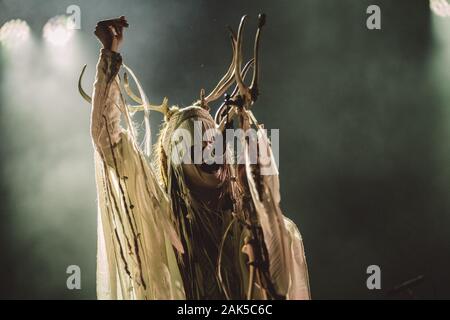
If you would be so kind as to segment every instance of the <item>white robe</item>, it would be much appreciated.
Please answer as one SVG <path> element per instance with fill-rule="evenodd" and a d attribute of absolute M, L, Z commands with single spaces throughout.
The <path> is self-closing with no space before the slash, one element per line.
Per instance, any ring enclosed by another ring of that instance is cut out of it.
<path fill-rule="evenodd" d="M 119 54 L 103 49 L 98 64 L 92 106 L 91 132 L 95 150 L 95 163 L 98 203 L 97 295 L 99 299 L 185 299 L 185 294 L 176 255 L 184 252 L 178 235 L 172 222 L 168 197 L 159 185 L 154 172 L 148 161 L 137 146 L 132 130 L 124 130 L 120 125 L 120 118 L 123 113 L 127 124 L 131 121 L 121 94 L 120 87 L 117 75 L 122 62 Z M 262 199 L 258 199 L 253 189 L 252 195 L 259 215 L 268 219 L 262 226 L 270 258 L 272 246 L 267 239 L 280 239 L 284 254 L 284 262 L 282 272 L 277 271 L 280 283 L 276 285 L 288 299 L 310 299 L 307 269 L 302 240 L 299 231 L 292 221 L 282 216 L 278 202 L 267 207 Z M 270 190 L 279 198 L 278 183 L 278 176 L 269 177 Z M 280 222 L 277 233 L 273 231 L 270 218 Z M 275 241 L 274 250 L 278 255 L 280 244 Z M 271 214 L 272 208 L 276 214 Z"/>

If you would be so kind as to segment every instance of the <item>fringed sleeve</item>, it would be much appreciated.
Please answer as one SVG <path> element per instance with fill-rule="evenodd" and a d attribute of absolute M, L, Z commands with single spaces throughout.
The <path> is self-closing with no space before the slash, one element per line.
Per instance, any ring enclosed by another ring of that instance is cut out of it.
<path fill-rule="evenodd" d="M 102 50 L 97 67 L 91 119 L 91 132 L 95 150 L 95 165 L 99 215 L 98 220 L 97 285 L 97 295 L 99 299 L 185 299 L 184 290 L 175 255 L 174 247 L 181 253 L 183 249 L 168 215 L 168 199 L 158 184 L 152 169 L 138 147 L 130 128 L 126 130 L 120 126 L 120 119 L 122 114 L 129 118 L 120 89 L 118 74 L 122 61 L 120 54 L 106 50 Z"/>
<path fill-rule="evenodd" d="M 303 300 L 310 299 L 309 280 L 307 267 L 302 238 L 295 224 L 283 215 L 280 205 L 280 197 L 278 172 L 268 139 L 264 130 L 258 130 L 258 149 L 264 151 L 263 158 L 259 153 L 257 164 L 251 164 L 248 152 L 246 154 L 246 175 L 257 218 L 263 232 L 265 246 L 269 261 L 269 269 L 270 279 L 277 294 L 288 299 Z"/>

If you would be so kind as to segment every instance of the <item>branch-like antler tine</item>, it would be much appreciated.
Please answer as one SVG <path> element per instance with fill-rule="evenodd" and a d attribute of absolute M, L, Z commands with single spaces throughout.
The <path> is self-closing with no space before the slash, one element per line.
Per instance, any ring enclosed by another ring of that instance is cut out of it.
<path fill-rule="evenodd" d="M 132 90 L 129 84 L 128 75 L 125 71 L 124 74 L 124 87 L 125 91 L 129 97 L 137 103 L 139 104 L 143 104 L 142 99 L 135 94 Z"/>
<path fill-rule="evenodd" d="M 209 100 L 206 101 L 208 102 L 218 99 L 219 97 L 223 96 L 226 91 L 234 82 L 235 80 L 234 74 L 234 70 L 227 82 L 224 83 L 217 91 L 214 97 L 213 97 Z M 245 65 L 244 70 L 242 72 L 241 78 L 244 78 L 246 73 L 247 73 L 248 69 L 253 62 L 254 59 L 252 59 Z M 238 87 L 237 85 L 233 92 L 235 92 L 231 95 L 234 96 Z M 234 45 L 233 44 L 234 52 L 236 52 L 236 46 Z"/>
<path fill-rule="evenodd" d="M 223 117 L 222 116 L 223 111 L 224 113 L 225 107 L 225 103 L 222 103 L 222 104 L 218 109 L 216 113 L 214 118 L 215 122 L 219 124 Z M 250 68 L 253 64 L 254 63 L 254 59 L 253 58 L 247 62 L 242 71 L 242 78 L 245 79 L 246 75 Z M 237 93 L 239 88 L 237 84 L 230 96 L 230 98 L 234 97 Z"/>
<path fill-rule="evenodd" d="M 149 105 L 147 106 L 149 110 L 151 110 L 159 112 L 164 114 L 165 115 L 168 113 L 169 109 L 168 103 L 168 99 L 169 98 L 165 97 L 161 105 Z M 133 112 L 140 111 L 145 111 L 146 107 L 143 105 L 127 105 L 128 109 Z"/>
<path fill-rule="evenodd" d="M 78 85 L 78 89 L 80 94 L 88 103 L 92 103 L 92 99 L 83 89 L 81 84 L 82 80 L 82 78 L 87 67 L 87 65 L 84 65 L 80 75 L 79 78 Z"/>
<path fill-rule="evenodd" d="M 241 77 L 242 79 L 246 79 L 245 78 L 247 74 L 247 73 L 252 65 L 254 66 L 255 59 L 253 58 L 252 58 L 245 64 L 243 70 L 242 68 Z M 238 93 L 239 87 L 240 86 L 236 85 L 230 97 L 233 97 Z"/>
<path fill-rule="evenodd" d="M 212 91 L 205 99 L 206 103 L 210 102 L 217 99 L 217 98 L 221 96 L 222 95 L 217 93 L 233 78 L 233 73 L 235 69 L 235 64 L 236 62 L 234 53 L 236 48 L 236 39 L 233 32 L 231 28 L 229 28 L 230 30 L 230 34 L 232 49 L 232 60 L 230 65 L 229 68 L 226 73 L 222 78 L 217 85 Z"/>
<path fill-rule="evenodd" d="M 236 82 L 239 87 L 239 92 L 244 96 L 246 92 L 246 88 L 244 83 L 243 82 L 241 74 L 242 54 L 242 35 L 243 29 L 247 16 L 248 15 L 244 15 L 241 19 L 241 20 L 238 31 L 237 38 L 237 47 L 235 51 L 236 59 L 235 70 L 234 74 L 236 79 Z"/>
<path fill-rule="evenodd" d="M 260 36 L 262 28 L 265 24 L 266 17 L 264 13 L 261 14 L 259 14 L 258 19 L 258 28 L 256 34 L 254 48 L 254 54 L 255 66 L 253 70 L 253 76 L 250 88 L 252 92 L 252 99 L 255 101 L 258 93 L 259 71 L 259 50 Z"/>
<path fill-rule="evenodd" d="M 217 90 L 213 96 L 208 96 L 205 100 L 206 103 L 216 100 L 224 94 L 229 87 L 233 84 L 234 80 L 233 74 L 231 74 L 231 77 L 219 88 Z"/>
<path fill-rule="evenodd" d="M 128 66 L 124 65 L 123 66 L 131 76 L 135 82 L 140 93 L 140 97 L 139 97 L 131 91 L 128 80 L 128 75 L 126 72 L 124 75 L 124 87 L 126 87 L 127 94 L 140 105 L 136 106 L 129 106 L 128 104 L 128 109 L 135 111 L 139 111 L 144 110 L 142 111 L 152 110 L 160 112 L 166 115 L 169 113 L 168 98 L 164 98 L 161 105 L 153 105 L 149 104 L 140 84 L 133 71 Z"/>

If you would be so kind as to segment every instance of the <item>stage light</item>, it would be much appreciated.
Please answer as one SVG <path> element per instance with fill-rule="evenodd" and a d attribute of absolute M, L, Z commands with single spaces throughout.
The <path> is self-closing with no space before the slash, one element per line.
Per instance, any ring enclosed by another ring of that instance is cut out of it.
<path fill-rule="evenodd" d="M 450 5 L 448 1 L 446 0 L 430 0 L 430 7 L 435 14 L 442 17 L 450 17 Z"/>
<path fill-rule="evenodd" d="M 46 41 L 53 45 L 58 46 L 62 46 L 68 43 L 72 37 L 74 33 L 74 29 L 72 26 L 73 20 L 66 16 L 60 15 L 61 16 L 56 16 L 48 20 L 43 29 L 43 36 Z"/>
<path fill-rule="evenodd" d="M 450 4 L 448 7 L 444 6 L 438 7 L 434 7 L 436 8 L 432 10 L 437 14 L 432 15 L 431 21 L 431 25 L 433 32 L 433 36 L 436 45 L 440 46 L 441 49 L 445 48 L 448 51 L 450 47 L 450 19 L 448 19 L 450 16 Z M 440 4 L 440 0 L 435 0 L 438 1 Z"/>
<path fill-rule="evenodd" d="M 25 42 L 29 38 L 30 34 L 30 29 L 26 21 L 18 19 L 14 19 L 5 23 L 0 29 L 0 43 L 8 47 L 15 47 L 19 46 Z"/>

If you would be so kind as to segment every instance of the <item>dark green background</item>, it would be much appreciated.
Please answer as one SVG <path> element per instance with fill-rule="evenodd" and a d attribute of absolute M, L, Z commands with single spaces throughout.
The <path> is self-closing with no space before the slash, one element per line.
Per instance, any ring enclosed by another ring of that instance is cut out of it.
<path fill-rule="evenodd" d="M 97 20 L 123 14 L 127 16 L 130 26 L 126 33 L 123 54 L 125 62 L 135 70 L 152 102 L 168 96 L 172 104 L 187 105 L 198 98 L 200 87 L 211 88 L 226 69 L 230 55 L 226 24 L 237 27 L 241 14 L 251 14 L 247 29 L 249 54 L 258 11 L 267 13 L 267 24 L 262 37 L 262 73 L 261 96 L 255 109 L 256 117 L 269 128 L 280 128 L 280 168 L 283 210 L 299 225 L 303 235 L 309 266 L 313 299 L 364 299 L 397 298 L 386 293 L 392 286 L 422 274 L 425 280 L 414 289 L 418 298 L 450 298 L 450 192 L 449 97 L 443 89 L 449 85 L 449 64 L 435 65 L 438 47 L 433 41 L 432 18 L 428 1 L 396 0 L 370 1 L 360 0 L 236 1 L 66 1 L 0 1 L 0 24 L 14 17 L 27 20 L 37 38 L 47 18 L 64 13 L 68 4 L 79 4 L 82 15 L 82 29 L 77 36 L 83 47 L 83 58 L 78 62 L 62 90 L 58 72 L 42 70 L 43 55 L 29 51 L 37 70 L 29 69 L 30 74 L 38 72 L 53 85 L 52 94 L 39 99 L 39 83 L 14 93 L 2 86 L 0 101 L 0 165 L 2 176 L 0 183 L 0 298 L 95 298 L 96 208 L 91 144 L 89 138 L 89 108 L 76 94 L 76 81 L 83 62 L 89 65 L 85 85 L 92 79 L 99 46 L 91 33 Z M 65 268 L 71 264 L 80 265 L 82 272 L 82 291 L 67 291 Z M 366 267 L 372 264 L 380 265 L 382 273 L 382 291 L 369 291 L 366 287 Z M 382 30 L 370 32 L 366 27 L 366 8 L 370 3 L 381 6 Z M 25 113 L 11 95 L 33 97 L 36 106 Z M 40 182 L 51 170 L 62 170 L 61 179 L 42 189 Z M 9 61 L 5 56 L 0 62 L 0 83 L 10 81 L 5 71 Z M 76 146 L 53 144 L 71 140 L 74 135 L 81 138 Z M 70 159 L 77 162 L 76 178 L 63 172 L 71 170 Z M 34 135 L 44 127 L 42 117 L 52 118 L 56 123 L 44 122 L 46 135 Z"/>

